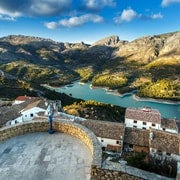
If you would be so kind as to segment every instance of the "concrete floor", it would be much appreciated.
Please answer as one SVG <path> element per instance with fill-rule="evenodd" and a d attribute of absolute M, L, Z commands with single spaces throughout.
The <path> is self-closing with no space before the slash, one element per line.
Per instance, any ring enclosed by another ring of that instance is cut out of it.
<path fill-rule="evenodd" d="M 90 168 L 92 157 L 90 152 L 86 145 L 85 145 L 78 139 L 69 135 L 61 133 L 56 133 L 51 135 L 47 133 L 35 133 L 19 136 L 12 138 L 0 143 L 0 179 L 3 180 L 86 180 L 90 179 Z"/>

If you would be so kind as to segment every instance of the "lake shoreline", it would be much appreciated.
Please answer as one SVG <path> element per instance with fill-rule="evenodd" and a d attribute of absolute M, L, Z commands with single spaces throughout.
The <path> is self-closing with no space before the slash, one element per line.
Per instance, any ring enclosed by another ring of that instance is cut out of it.
<path fill-rule="evenodd" d="M 122 94 L 117 91 L 119 90 L 111 90 L 110 88 L 106 87 L 102 87 L 92 86 L 92 84 L 90 84 L 90 88 L 93 89 L 103 89 L 105 90 L 107 94 L 111 94 L 122 97 L 133 94 L 133 99 L 139 101 L 144 101 L 155 102 L 159 103 L 172 104 L 178 104 L 176 105 L 180 104 L 180 101 L 176 101 L 163 99 L 159 99 L 147 97 L 141 97 L 134 93 L 138 91 L 136 90 L 132 90 L 134 91 L 124 93 Z"/>
<path fill-rule="evenodd" d="M 126 107 L 124 108 L 131 107 L 137 108 L 144 107 L 150 107 L 154 109 L 158 109 L 164 118 L 174 118 L 179 120 L 180 119 L 179 110 L 179 106 L 180 102 L 178 101 L 173 101 L 161 99 L 157 99 L 142 97 L 137 96 L 136 91 L 135 90 L 127 93 L 121 94 L 119 92 L 106 88 L 96 87 L 92 89 L 90 88 L 90 84 L 89 82 L 84 84 L 79 84 L 79 81 L 70 84 L 70 86 L 66 85 L 58 87 L 52 87 L 48 85 L 43 86 L 53 91 L 54 90 L 60 93 L 64 93 L 68 95 L 71 94 L 75 98 L 80 98 L 86 101 L 90 99 L 95 101 L 104 103 L 109 104 L 113 104 L 117 106 Z"/>
<path fill-rule="evenodd" d="M 146 97 L 140 97 L 135 94 L 133 94 L 133 99 L 137 101 L 145 101 L 154 102 L 168 104 L 172 104 L 177 105 L 175 104 L 179 105 L 180 103 L 180 101 L 174 101 L 170 100 L 158 99 Z"/>
<path fill-rule="evenodd" d="M 117 89 L 115 90 L 113 90 L 107 87 L 95 86 L 94 86 L 91 84 L 89 85 L 92 90 L 95 89 L 103 89 L 105 90 L 107 94 L 111 94 L 122 97 L 129 95 L 134 94 L 132 95 L 134 100 L 141 101 L 145 101 L 161 103 L 179 105 L 180 103 L 180 101 L 176 101 L 163 99 L 159 99 L 147 97 L 141 97 L 136 94 L 135 95 L 135 91 L 136 91 L 138 90 L 134 90 L 130 92 L 122 93 L 124 94 L 119 93 Z M 54 90 L 58 88 L 67 87 L 65 88 L 72 87 L 70 86 L 79 81 L 75 81 L 75 82 L 65 85 L 57 86 L 59 87 L 55 86 L 51 86 L 47 84 L 42 84 L 41 86 L 45 87 L 46 88 L 51 89 L 53 88 Z M 80 85 L 84 85 L 89 83 L 83 83 L 79 82 Z"/>

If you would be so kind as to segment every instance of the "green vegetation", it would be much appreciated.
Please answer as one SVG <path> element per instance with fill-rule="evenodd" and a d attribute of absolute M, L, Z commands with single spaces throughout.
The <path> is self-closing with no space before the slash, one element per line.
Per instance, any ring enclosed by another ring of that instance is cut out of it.
<path fill-rule="evenodd" d="M 54 91 L 48 89 L 43 87 L 41 87 L 40 86 L 39 91 L 42 92 L 42 96 L 48 99 L 55 100 L 61 100 L 62 104 L 62 106 L 66 106 L 70 105 L 74 103 L 78 103 L 84 100 L 80 99 L 77 99 L 67 95 L 65 93 L 61 93 Z"/>
<path fill-rule="evenodd" d="M 68 71 L 64 71 L 50 66 L 46 67 L 29 63 L 28 63 L 24 61 L 16 61 L 18 62 L 14 62 L 2 65 L 0 67 L 3 71 L 12 75 L 16 77 L 32 84 L 37 84 L 37 85 L 41 84 L 46 83 L 50 85 L 60 85 L 67 84 L 71 82 L 75 79 L 77 75 L 75 73 Z"/>
<path fill-rule="evenodd" d="M 64 107 L 64 111 L 67 113 L 85 118 L 97 120 L 109 121 L 118 122 L 123 122 L 124 120 L 125 110 L 126 109 L 118 106 L 117 106 L 94 101 L 92 100 L 88 100 L 90 101 L 82 101 L 78 103 L 76 102 L 71 105 L 67 106 Z"/>
<path fill-rule="evenodd" d="M 131 155 L 130 156 L 126 156 L 125 160 L 127 161 L 128 165 L 136 167 L 142 169 L 146 167 L 147 166 L 145 161 L 144 161 L 147 155 L 146 153 L 136 153 L 138 152 L 134 153 Z"/>
<path fill-rule="evenodd" d="M 137 153 L 133 152 L 133 153 L 128 155 L 125 159 L 128 163 L 128 165 L 141 169 L 159 174 L 163 176 L 172 177 L 170 178 L 175 178 L 177 173 L 177 162 L 174 162 L 176 161 L 165 159 L 162 163 L 162 160 L 154 159 L 153 157 L 149 157 L 146 153 Z"/>
<path fill-rule="evenodd" d="M 166 79 L 162 79 L 164 80 L 159 80 L 155 82 L 152 82 L 148 83 L 143 86 L 141 86 L 139 92 L 138 90 L 138 94 L 139 96 L 148 97 L 156 98 L 167 99 L 180 99 L 180 93 L 179 91 L 180 87 L 180 83 L 177 81 L 173 81 Z"/>
<path fill-rule="evenodd" d="M 81 78 L 81 82 L 86 82 L 92 79 L 93 75 L 93 70 L 91 66 L 87 66 L 89 67 L 84 67 L 76 69 L 75 71 L 79 74 Z"/>
<path fill-rule="evenodd" d="M 158 59 L 153 61 L 145 66 L 145 71 L 150 74 L 153 79 L 154 80 L 158 80 L 164 78 L 168 78 L 174 79 L 174 78 L 178 79 L 178 77 L 180 74 L 179 70 L 180 68 L 180 64 L 179 57 L 175 57 L 171 56 L 173 57 L 168 57 L 158 58 Z"/>
<path fill-rule="evenodd" d="M 109 87 L 112 89 L 118 88 L 123 86 L 126 85 L 127 81 L 127 77 L 124 74 L 120 73 L 116 73 L 112 74 L 108 73 L 102 73 L 104 74 L 99 74 L 95 76 L 92 80 L 92 85 L 94 86 Z"/>
<path fill-rule="evenodd" d="M 25 82 L 26 81 L 17 80 L 12 78 L 12 79 L 5 78 L 4 76 L 0 76 L 0 98 L 6 98 L 12 100 L 18 96 L 22 95 L 35 96 L 36 94 L 35 92 L 31 90 L 30 84 Z"/>

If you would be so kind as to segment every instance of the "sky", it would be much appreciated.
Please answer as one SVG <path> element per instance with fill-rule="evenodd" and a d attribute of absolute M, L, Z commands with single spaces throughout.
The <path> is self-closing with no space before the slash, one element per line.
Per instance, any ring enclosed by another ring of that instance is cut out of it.
<path fill-rule="evenodd" d="M 11 35 L 23 35 L 47 38 L 60 42 L 71 42 L 73 43 L 82 41 L 90 44 L 108 36 L 114 35 L 118 35 L 121 40 L 126 40 L 130 41 L 143 36 L 161 34 L 180 30 L 180 0 L 0 0 L 0 37 Z"/>

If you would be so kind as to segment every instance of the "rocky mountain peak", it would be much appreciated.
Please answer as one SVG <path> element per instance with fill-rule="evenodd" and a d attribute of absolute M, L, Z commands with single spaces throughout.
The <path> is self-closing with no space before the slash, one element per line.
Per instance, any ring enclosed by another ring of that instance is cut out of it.
<path fill-rule="evenodd" d="M 119 36 L 113 35 L 114 36 L 110 36 L 102 39 L 92 44 L 92 46 L 99 46 L 97 45 L 102 46 L 117 46 L 117 45 L 120 41 Z"/>

